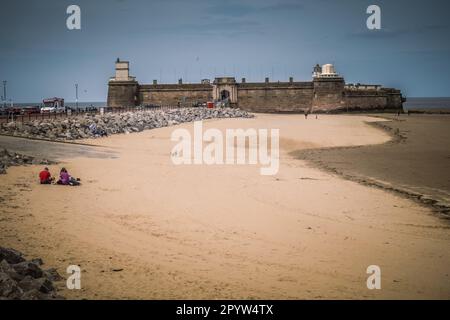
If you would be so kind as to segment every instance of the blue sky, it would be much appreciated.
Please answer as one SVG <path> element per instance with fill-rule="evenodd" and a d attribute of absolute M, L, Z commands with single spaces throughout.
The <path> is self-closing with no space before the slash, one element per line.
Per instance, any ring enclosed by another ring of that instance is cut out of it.
<path fill-rule="evenodd" d="M 8 96 L 17 102 L 36 102 L 51 96 L 60 96 L 71 102 L 75 99 L 74 84 L 78 82 L 80 101 L 106 101 L 107 79 L 114 74 L 114 62 L 117 57 L 130 61 L 131 73 L 142 83 L 149 83 L 154 79 L 170 83 L 181 77 L 186 82 L 198 82 L 203 78 L 226 75 L 245 77 L 250 81 L 264 81 L 264 77 L 282 81 L 293 75 L 295 80 L 310 81 L 313 64 L 333 63 L 348 82 L 373 83 L 400 88 L 408 96 L 450 96 L 450 45 L 448 40 L 450 32 L 450 2 L 443 0 L 413 1 L 319 0 L 233 0 L 229 1 L 201 0 L 159 0 L 155 1 L 133 0 L 71 0 L 2 0 L 0 7 L 0 80 L 8 80 Z M 366 26 L 366 9 L 371 4 L 378 4 L 382 10 L 382 30 L 369 31 Z M 71 3 L 81 6 L 81 30 L 67 30 L 66 25 L 66 9 Z"/>

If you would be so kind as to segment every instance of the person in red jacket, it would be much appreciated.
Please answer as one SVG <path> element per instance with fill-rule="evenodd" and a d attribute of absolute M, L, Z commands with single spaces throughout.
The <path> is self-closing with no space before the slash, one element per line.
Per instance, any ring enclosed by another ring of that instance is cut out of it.
<path fill-rule="evenodd" d="M 54 178 L 52 177 L 51 176 L 51 175 L 48 168 L 46 167 L 45 166 L 44 170 L 39 173 L 40 183 L 43 184 L 51 184 Z"/>

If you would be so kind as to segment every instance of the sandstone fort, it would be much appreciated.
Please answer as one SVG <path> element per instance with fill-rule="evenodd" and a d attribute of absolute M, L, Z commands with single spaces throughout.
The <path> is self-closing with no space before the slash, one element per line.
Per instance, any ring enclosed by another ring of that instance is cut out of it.
<path fill-rule="evenodd" d="M 180 78 L 177 84 L 160 84 L 155 80 L 150 84 L 140 84 L 129 73 L 129 62 L 117 60 L 115 66 L 115 76 L 109 80 L 107 106 L 116 107 L 146 105 L 168 105 L 189 106 L 210 101 L 221 102 L 252 112 L 284 112 L 288 113 L 319 112 L 374 111 L 401 111 L 404 100 L 400 90 L 392 88 L 385 88 L 379 85 L 346 84 L 344 79 L 341 75 L 337 74 L 333 65 L 327 64 L 322 66 L 316 65 L 313 70 L 313 81 L 297 82 L 291 76 L 287 82 L 272 82 L 267 78 L 262 82 L 248 82 L 243 77 L 239 83 L 234 77 L 216 77 L 212 83 L 206 79 L 198 83 L 184 83 Z"/>

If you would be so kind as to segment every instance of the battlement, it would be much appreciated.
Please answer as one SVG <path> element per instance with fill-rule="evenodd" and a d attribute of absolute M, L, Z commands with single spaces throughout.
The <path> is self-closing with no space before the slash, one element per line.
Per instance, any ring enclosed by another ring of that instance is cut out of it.
<path fill-rule="evenodd" d="M 145 90 L 149 91 L 154 90 L 211 90 L 212 86 L 210 84 L 206 84 L 198 83 L 193 84 L 189 83 L 191 84 L 150 84 L 142 85 L 141 84 L 140 89 L 145 91 Z"/>
<path fill-rule="evenodd" d="M 258 89 L 279 88 L 309 88 L 313 87 L 313 82 L 309 81 L 310 82 L 251 82 L 239 83 L 238 85 L 238 89 L 253 89 L 251 88 Z"/>

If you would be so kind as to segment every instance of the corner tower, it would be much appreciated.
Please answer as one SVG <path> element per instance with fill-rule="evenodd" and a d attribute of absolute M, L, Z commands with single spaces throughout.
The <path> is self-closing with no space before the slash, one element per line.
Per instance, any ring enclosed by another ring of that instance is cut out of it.
<path fill-rule="evenodd" d="M 313 96 L 312 110 L 323 111 L 334 110 L 343 108 L 345 104 L 344 97 L 344 91 L 345 83 L 344 78 L 339 75 L 332 64 L 326 64 L 321 67 L 317 65 L 314 69 L 313 76 L 313 89 L 314 87 Z"/>
<path fill-rule="evenodd" d="M 115 76 L 109 79 L 108 85 L 108 89 L 107 106 L 112 107 L 126 107 L 135 106 L 139 104 L 138 97 L 138 89 L 139 85 L 135 78 L 129 75 L 129 61 L 122 61 L 118 58 L 115 64 Z"/>

